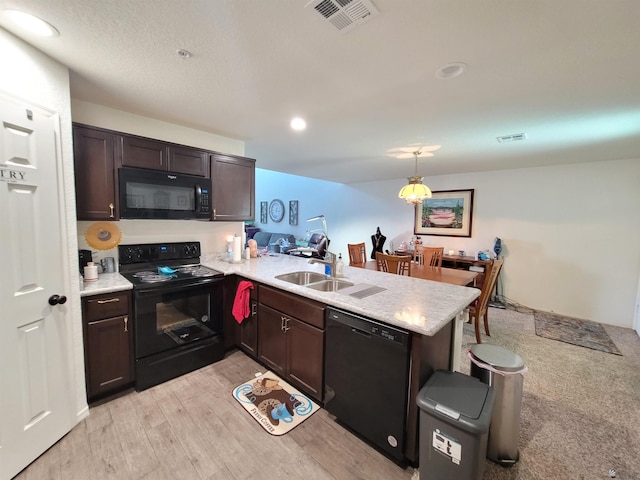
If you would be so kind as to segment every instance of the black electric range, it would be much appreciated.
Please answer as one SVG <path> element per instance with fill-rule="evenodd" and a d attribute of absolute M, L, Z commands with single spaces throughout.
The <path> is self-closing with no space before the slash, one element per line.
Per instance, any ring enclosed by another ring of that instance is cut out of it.
<path fill-rule="evenodd" d="M 119 258 L 120 274 L 133 283 L 133 305 L 135 365 L 135 386 L 138 391 L 145 389 L 222 359 L 224 355 L 223 330 L 223 273 L 200 265 L 200 242 L 180 242 L 126 245 L 119 245 Z"/>

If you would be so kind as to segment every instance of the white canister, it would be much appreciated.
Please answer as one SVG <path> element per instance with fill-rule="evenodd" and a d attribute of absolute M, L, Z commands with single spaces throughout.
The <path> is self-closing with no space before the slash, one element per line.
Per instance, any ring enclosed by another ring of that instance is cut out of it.
<path fill-rule="evenodd" d="M 86 282 L 95 281 L 98 279 L 98 275 L 97 266 L 92 262 L 88 262 L 86 266 L 84 268 L 84 281 Z"/>

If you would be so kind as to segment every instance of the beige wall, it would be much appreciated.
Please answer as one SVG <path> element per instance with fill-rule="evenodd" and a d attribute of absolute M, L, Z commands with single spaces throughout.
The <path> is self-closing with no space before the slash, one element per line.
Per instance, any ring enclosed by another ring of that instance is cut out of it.
<path fill-rule="evenodd" d="M 505 262 L 500 279 L 505 295 L 512 301 L 536 309 L 633 328 L 640 273 L 640 158 L 558 166 L 428 177 L 424 181 L 433 190 L 475 189 L 472 238 L 423 236 L 424 244 L 473 253 L 479 250 L 492 249 L 495 236 L 502 238 Z M 303 221 L 306 216 L 326 214 L 332 251 L 346 255 L 346 243 L 367 242 L 367 253 L 371 251 L 371 237 L 378 225 L 387 237 L 386 250 L 413 236 L 414 209 L 398 199 L 397 193 L 407 180 L 403 179 L 347 185 L 324 182 L 259 170 L 256 182 L 256 202 L 274 199 L 298 199 L 302 228 L 318 228 Z M 287 225 L 268 223 L 266 229 L 287 232 Z M 321 190 L 324 201 L 317 201 Z"/>
<path fill-rule="evenodd" d="M 110 108 L 76 99 L 71 99 L 71 109 L 73 121 L 80 123 L 147 137 L 229 154 L 244 155 L 244 142 L 211 133 L 182 126 Z"/>

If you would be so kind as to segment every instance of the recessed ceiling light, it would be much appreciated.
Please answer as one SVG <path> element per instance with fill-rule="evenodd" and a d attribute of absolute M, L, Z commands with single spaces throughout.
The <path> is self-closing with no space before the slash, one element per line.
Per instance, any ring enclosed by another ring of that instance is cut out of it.
<path fill-rule="evenodd" d="M 300 117 L 296 117 L 291 120 L 290 125 L 292 129 L 297 131 L 301 131 L 306 129 L 306 121 Z"/>
<path fill-rule="evenodd" d="M 435 73 L 436 78 L 441 79 L 448 79 L 456 77 L 460 75 L 466 71 L 467 66 L 465 63 L 457 62 L 453 62 L 445 65 L 438 69 Z"/>
<path fill-rule="evenodd" d="M 59 31 L 51 24 L 39 18 L 24 12 L 16 10 L 5 10 L 4 13 L 13 23 L 29 32 L 40 36 L 51 37 L 59 36 Z"/>

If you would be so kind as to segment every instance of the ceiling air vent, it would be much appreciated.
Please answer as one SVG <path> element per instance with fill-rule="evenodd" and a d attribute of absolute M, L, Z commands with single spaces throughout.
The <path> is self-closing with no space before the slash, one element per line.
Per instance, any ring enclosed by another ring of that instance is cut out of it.
<path fill-rule="evenodd" d="M 510 142 L 519 141 L 525 140 L 527 138 L 525 133 L 518 133 L 520 134 L 515 134 L 503 136 L 496 137 L 499 143 L 506 143 Z"/>
<path fill-rule="evenodd" d="M 380 13 L 373 4 L 368 0 L 312 0 L 304 7 L 311 7 L 325 19 L 329 21 L 336 29 L 345 32 L 369 20 L 374 16 Z"/>

